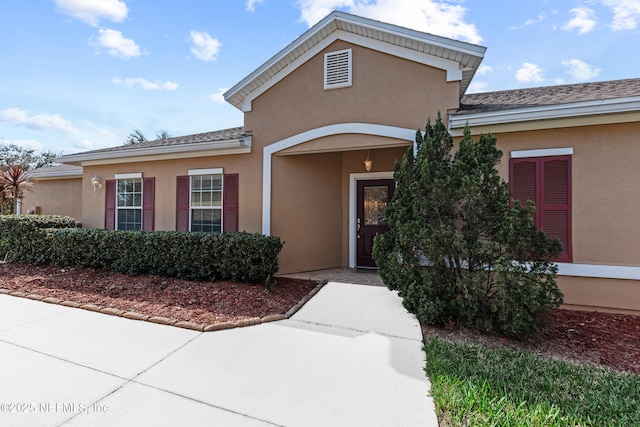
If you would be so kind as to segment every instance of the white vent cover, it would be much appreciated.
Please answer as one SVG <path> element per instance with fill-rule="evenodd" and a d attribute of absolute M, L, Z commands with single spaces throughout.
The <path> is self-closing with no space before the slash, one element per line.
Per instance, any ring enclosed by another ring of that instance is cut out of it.
<path fill-rule="evenodd" d="M 339 51 L 326 53 L 324 56 L 324 89 L 331 89 L 352 86 L 352 50 L 349 49 Z"/>

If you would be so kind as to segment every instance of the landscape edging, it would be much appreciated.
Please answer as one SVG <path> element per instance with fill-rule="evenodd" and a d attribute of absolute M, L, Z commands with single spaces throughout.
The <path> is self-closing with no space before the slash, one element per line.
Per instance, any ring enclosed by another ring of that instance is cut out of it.
<path fill-rule="evenodd" d="M 228 321 L 210 324 L 200 324 L 193 322 L 157 316 L 151 316 L 132 311 L 126 311 L 110 307 L 105 307 L 92 304 L 84 304 L 66 300 L 61 300 L 54 297 L 47 297 L 33 293 L 27 293 L 19 291 L 13 291 L 9 289 L 0 288 L 0 294 L 29 299 L 74 308 L 78 308 L 103 314 L 126 318 L 132 320 L 148 321 L 148 322 L 184 328 L 201 332 L 208 332 L 249 326 L 287 319 L 291 317 L 307 303 L 327 282 L 323 281 L 317 284 L 310 292 L 284 314 L 277 313 L 273 314 L 269 314 L 262 317 L 254 317 L 233 322 Z"/>

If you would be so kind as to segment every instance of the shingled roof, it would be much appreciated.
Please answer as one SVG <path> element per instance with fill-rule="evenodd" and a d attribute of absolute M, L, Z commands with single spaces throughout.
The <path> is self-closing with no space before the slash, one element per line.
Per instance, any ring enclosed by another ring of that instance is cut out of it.
<path fill-rule="evenodd" d="M 197 156 L 201 153 L 214 151 L 221 152 L 232 150 L 236 152 L 250 152 L 251 142 L 251 136 L 245 133 L 243 126 L 226 129 L 165 139 L 150 141 L 127 145 L 122 145 L 108 148 L 61 156 L 56 161 L 60 163 L 79 165 L 87 161 L 99 161 L 111 163 L 115 162 L 119 159 L 139 157 L 143 157 L 147 160 L 157 160 L 159 156 L 165 156 L 172 153 L 179 154 L 183 157 L 188 156 Z"/>
<path fill-rule="evenodd" d="M 119 151 L 126 151 L 136 149 L 173 146 L 178 145 L 198 143 L 225 141 L 241 138 L 246 135 L 242 126 L 232 128 L 202 133 L 157 140 L 141 142 L 134 144 L 124 145 L 86 152 L 87 153 L 99 153 Z"/>
<path fill-rule="evenodd" d="M 466 94 L 462 99 L 457 113 L 468 114 L 501 111 L 513 109 L 542 107 L 554 105 L 622 98 L 640 96 L 640 79 L 626 79 L 609 81 L 541 87 L 480 93 Z"/>

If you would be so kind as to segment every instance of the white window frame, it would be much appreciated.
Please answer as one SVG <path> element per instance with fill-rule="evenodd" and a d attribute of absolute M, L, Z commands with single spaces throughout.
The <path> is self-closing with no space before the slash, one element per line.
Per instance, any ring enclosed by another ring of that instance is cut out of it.
<path fill-rule="evenodd" d="M 220 210 L 220 233 L 222 233 L 224 229 L 224 177 L 223 168 L 210 168 L 208 169 L 192 169 L 188 171 L 189 181 L 189 230 L 193 232 L 193 225 L 192 223 L 194 210 Z M 220 196 L 220 206 L 193 206 L 193 202 L 192 198 L 193 192 L 193 177 L 198 176 L 208 176 L 211 175 L 220 175 L 221 179 Z"/>
<path fill-rule="evenodd" d="M 144 228 L 143 219 L 143 210 L 144 184 L 142 178 L 142 173 L 127 173 L 125 174 L 115 174 L 116 186 L 116 190 L 115 195 L 116 199 L 115 206 L 115 223 L 114 225 L 116 230 L 120 230 L 119 215 L 120 210 L 139 210 L 140 214 L 140 228 L 135 230 L 141 230 Z M 134 179 L 140 179 L 140 206 L 119 206 L 118 202 L 119 188 L 119 182 L 123 180 L 130 180 Z"/>

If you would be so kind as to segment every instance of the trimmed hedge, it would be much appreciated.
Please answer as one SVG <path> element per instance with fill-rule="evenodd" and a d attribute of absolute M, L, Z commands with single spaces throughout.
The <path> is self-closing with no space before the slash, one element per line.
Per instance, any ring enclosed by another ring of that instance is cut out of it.
<path fill-rule="evenodd" d="M 0 256 L 11 261 L 18 261 L 36 264 L 40 263 L 47 262 L 47 254 L 49 250 L 49 244 L 46 238 L 46 230 L 51 229 L 59 229 L 78 228 L 82 225 L 73 218 L 67 216 L 51 215 L 0 215 Z"/>
<path fill-rule="evenodd" d="M 13 231 L 9 235 L 9 260 L 33 264 L 48 263 L 58 266 L 74 266 L 105 269 L 130 275 L 151 274 L 193 280 L 228 280 L 240 282 L 272 284 L 272 277 L 278 270 L 278 255 L 283 245 L 278 237 L 243 232 L 225 233 L 154 231 L 113 231 L 100 229 L 60 228 L 40 228 L 38 220 L 27 226 L 24 221 L 19 220 L 9 228 Z M 0 227 L 0 236 L 4 235 Z"/>

